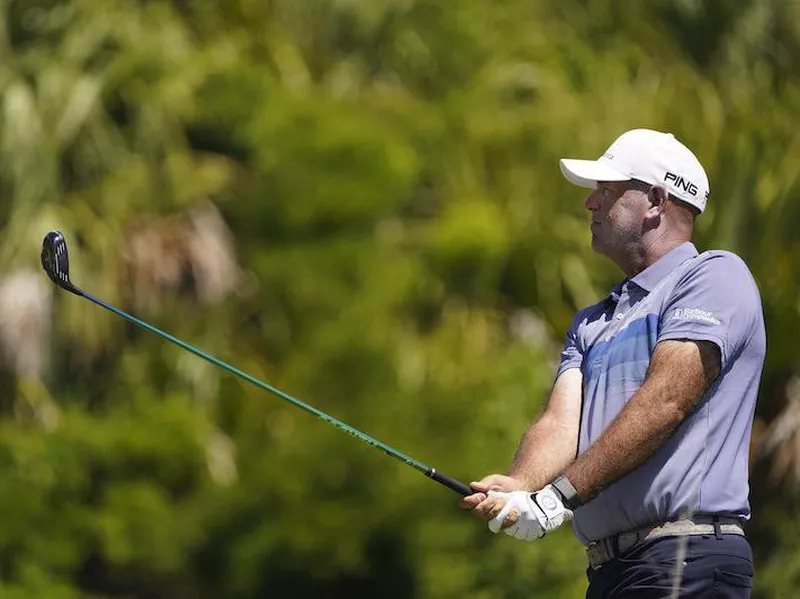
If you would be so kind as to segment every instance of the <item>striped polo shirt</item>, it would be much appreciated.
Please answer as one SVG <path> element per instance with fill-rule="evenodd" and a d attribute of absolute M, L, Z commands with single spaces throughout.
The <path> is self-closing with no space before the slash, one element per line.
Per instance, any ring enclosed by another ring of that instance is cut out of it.
<path fill-rule="evenodd" d="M 729 515 L 749 519 L 748 452 L 754 409 L 766 348 L 766 340 L 760 294 L 748 267 L 736 254 L 723 251 L 709 251 L 699 254 L 693 243 L 685 242 L 634 277 L 623 281 L 603 300 L 579 312 L 574 319 L 562 353 L 558 375 L 570 368 L 580 368 L 584 377 L 578 453 L 583 453 L 604 431 L 644 381 L 654 348 L 659 341 L 681 339 L 710 341 L 719 346 L 722 372 L 667 442 L 647 462 L 600 492 L 594 499 L 575 511 L 573 525 L 576 535 L 584 544 L 617 533 L 697 513 Z"/>

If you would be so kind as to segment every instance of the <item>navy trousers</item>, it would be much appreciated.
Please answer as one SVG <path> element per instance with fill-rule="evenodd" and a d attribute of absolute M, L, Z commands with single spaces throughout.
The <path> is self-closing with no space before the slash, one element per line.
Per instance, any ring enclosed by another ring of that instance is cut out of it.
<path fill-rule="evenodd" d="M 751 547 L 745 537 L 738 535 L 722 535 L 718 537 L 712 536 L 666 537 L 642 544 L 624 555 L 610 561 L 596 570 L 588 569 L 589 588 L 586 595 L 586 599 L 666 599 L 676 597 L 681 599 L 698 598 L 743 599 L 749 598 L 753 579 L 753 564 Z M 679 551 L 683 545 L 683 559 L 679 559 Z"/>

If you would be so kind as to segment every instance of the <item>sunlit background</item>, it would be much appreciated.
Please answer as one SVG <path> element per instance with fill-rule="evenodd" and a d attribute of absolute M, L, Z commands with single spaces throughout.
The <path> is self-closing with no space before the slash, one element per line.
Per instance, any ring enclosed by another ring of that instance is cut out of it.
<path fill-rule="evenodd" d="M 795 0 L 2 0 L 0 6 L 0 594 L 3 599 L 341 597 L 424 598 L 578 598 L 585 590 L 583 550 L 567 529 L 531 545 L 488 534 L 484 524 L 457 509 L 457 496 L 357 440 L 85 301 L 55 289 L 38 265 L 41 239 L 50 228 L 65 232 L 76 285 L 465 482 L 506 468 L 522 431 L 541 409 L 572 313 L 600 298 L 622 275 L 591 251 L 583 192 L 561 179 L 558 157 L 597 157 L 623 130 L 643 126 L 673 132 L 696 152 L 712 179 L 709 208 L 697 223 L 697 246 L 735 250 L 750 264 L 763 294 L 769 349 L 753 437 L 752 500 L 755 516 L 747 528 L 756 556 L 756 597 L 795 597 L 800 580 L 800 359 L 796 348 L 800 325 L 800 4 Z"/>

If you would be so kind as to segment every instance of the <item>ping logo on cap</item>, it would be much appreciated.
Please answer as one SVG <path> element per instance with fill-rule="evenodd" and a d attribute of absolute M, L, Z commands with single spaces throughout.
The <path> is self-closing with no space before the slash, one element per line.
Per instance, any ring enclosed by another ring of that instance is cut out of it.
<path fill-rule="evenodd" d="M 698 189 L 695 184 L 681 176 L 671 172 L 667 172 L 663 181 L 668 182 L 672 181 L 676 188 L 680 188 L 696 197 Z"/>

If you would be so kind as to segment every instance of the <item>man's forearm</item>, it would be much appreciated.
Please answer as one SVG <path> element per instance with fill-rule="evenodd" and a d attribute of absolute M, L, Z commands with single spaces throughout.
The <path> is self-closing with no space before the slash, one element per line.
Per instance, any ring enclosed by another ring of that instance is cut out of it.
<path fill-rule="evenodd" d="M 521 440 L 513 459 L 509 475 L 523 483 L 524 488 L 531 490 L 538 490 L 547 484 L 576 458 L 577 430 L 560 422 L 553 416 L 545 414 L 529 428 Z"/>
<path fill-rule="evenodd" d="M 616 419 L 603 434 L 582 456 L 564 469 L 563 473 L 576 489 L 583 503 L 590 500 L 606 486 L 643 464 L 669 437 L 682 419 L 682 414 L 663 405 L 661 409 L 655 409 L 649 404 L 634 396 Z"/>
<path fill-rule="evenodd" d="M 538 490 L 547 484 L 575 458 L 577 453 L 582 386 L 582 375 L 579 369 L 569 369 L 561 374 L 556 381 L 550 396 L 545 413 L 525 433 L 515 453 L 509 475 L 521 482 L 526 489 Z"/>

